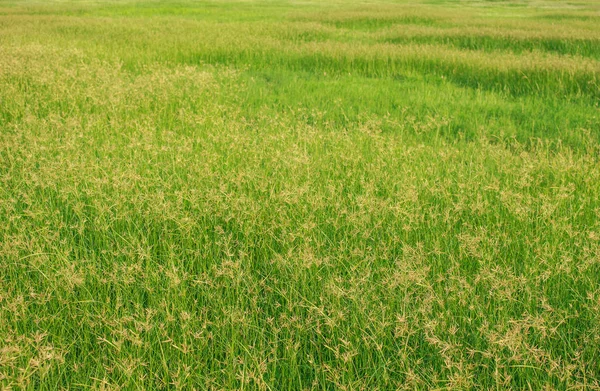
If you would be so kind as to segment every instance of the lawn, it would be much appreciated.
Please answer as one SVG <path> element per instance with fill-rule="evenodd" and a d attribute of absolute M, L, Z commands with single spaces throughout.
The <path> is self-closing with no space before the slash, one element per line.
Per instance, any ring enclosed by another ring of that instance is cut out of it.
<path fill-rule="evenodd" d="M 473 390 L 600 390 L 600 3 L 594 0 L 420 0 L 354 0 L 24 1 L 0 0 L 0 389 L 29 390 Z"/>

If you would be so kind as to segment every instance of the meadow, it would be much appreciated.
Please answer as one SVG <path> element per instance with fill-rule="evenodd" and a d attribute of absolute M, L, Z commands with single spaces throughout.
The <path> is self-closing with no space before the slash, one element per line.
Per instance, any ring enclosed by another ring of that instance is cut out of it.
<path fill-rule="evenodd" d="M 593 0 L 310 0 L 26 1 L 0 0 L 0 390 L 600 390 L 600 3 Z"/>

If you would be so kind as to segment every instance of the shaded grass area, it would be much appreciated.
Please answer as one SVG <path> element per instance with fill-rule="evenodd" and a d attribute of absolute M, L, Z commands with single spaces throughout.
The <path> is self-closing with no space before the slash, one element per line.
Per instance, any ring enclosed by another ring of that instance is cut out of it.
<path fill-rule="evenodd" d="M 441 44 L 460 49 L 490 51 L 508 51 L 519 54 L 524 52 L 539 51 L 556 53 L 564 55 L 570 55 L 600 59 L 600 40 L 594 39 L 572 39 L 544 37 L 534 38 L 501 37 L 487 36 L 462 35 L 454 36 L 444 36 L 434 35 L 432 36 L 402 36 L 384 39 L 384 42 L 403 44 L 414 42 L 426 44 Z"/>

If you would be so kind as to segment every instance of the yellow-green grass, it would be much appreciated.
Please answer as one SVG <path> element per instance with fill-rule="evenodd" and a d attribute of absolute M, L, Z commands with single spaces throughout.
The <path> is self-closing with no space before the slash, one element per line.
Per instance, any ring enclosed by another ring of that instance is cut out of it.
<path fill-rule="evenodd" d="M 72 389 L 324 390 L 469 389 L 600 389 L 600 5 L 594 1 L 366 1 L 200 1 L 182 2 L 34 1 L 0 2 L 0 388 L 39 390 Z"/>

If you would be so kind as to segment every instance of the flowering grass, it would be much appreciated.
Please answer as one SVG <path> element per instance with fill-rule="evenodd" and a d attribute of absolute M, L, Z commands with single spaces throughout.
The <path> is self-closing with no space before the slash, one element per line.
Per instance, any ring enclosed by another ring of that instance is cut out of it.
<path fill-rule="evenodd" d="M 0 2 L 0 389 L 229 390 L 600 389 L 600 6 L 594 1 L 431 1 L 423 2 L 343 1 L 70 1 Z"/>

